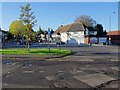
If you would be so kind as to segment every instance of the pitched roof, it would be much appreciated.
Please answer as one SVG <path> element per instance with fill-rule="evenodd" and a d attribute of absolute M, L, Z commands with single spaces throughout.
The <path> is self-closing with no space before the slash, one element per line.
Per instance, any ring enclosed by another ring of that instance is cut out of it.
<path fill-rule="evenodd" d="M 115 30 L 117 31 L 110 31 L 109 30 L 108 35 L 120 35 L 120 30 Z"/>
<path fill-rule="evenodd" d="M 3 30 L 0 29 L 0 32 L 2 32 L 6 34 L 7 34 L 7 32 Z"/>
<path fill-rule="evenodd" d="M 57 29 L 53 34 L 57 34 L 58 32 L 61 33 L 66 32 L 70 32 L 83 31 L 85 30 L 83 24 L 81 23 L 71 23 L 73 24 L 69 24 L 65 26 L 63 26 Z"/>

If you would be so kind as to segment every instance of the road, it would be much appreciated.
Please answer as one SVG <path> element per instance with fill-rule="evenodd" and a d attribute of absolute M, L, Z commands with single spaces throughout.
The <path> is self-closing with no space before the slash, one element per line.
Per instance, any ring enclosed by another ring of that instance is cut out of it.
<path fill-rule="evenodd" d="M 59 58 L 55 58 L 43 60 L 3 60 L 2 65 L 3 69 L 2 76 L 2 81 L 3 88 L 96 88 L 100 90 L 101 90 L 106 87 L 109 88 L 118 88 L 119 85 L 117 80 L 118 80 L 119 71 L 118 54 L 119 54 L 117 46 L 93 46 L 89 47 L 60 47 L 62 48 L 69 49 L 73 51 L 74 53 L 75 54 Z"/>

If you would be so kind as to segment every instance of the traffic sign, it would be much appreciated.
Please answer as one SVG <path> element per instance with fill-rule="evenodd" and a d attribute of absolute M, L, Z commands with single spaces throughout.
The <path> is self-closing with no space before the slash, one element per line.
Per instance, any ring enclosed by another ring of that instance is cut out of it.
<path fill-rule="evenodd" d="M 48 27 L 48 35 L 52 34 L 51 33 L 51 31 Z"/>

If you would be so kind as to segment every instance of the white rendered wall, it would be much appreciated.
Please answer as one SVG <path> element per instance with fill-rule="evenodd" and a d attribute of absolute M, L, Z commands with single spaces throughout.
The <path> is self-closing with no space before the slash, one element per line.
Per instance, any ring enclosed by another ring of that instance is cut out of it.
<path fill-rule="evenodd" d="M 61 35 L 60 34 L 61 41 L 65 42 L 67 45 L 67 43 L 70 44 L 77 44 L 84 43 L 84 31 L 80 31 L 78 32 L 66 32 L 60 33 Z M 57 37 L 57 35 L 52 35 L 53 37 Z"/>

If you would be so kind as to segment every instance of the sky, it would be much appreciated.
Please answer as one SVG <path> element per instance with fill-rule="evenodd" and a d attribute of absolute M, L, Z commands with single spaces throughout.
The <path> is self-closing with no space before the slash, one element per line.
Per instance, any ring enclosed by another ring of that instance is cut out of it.
<path fill-rule="evenodd" d="M 50 29 L 56 30 L 61 24 L 65 25 L 73 23 L 76 17 L 79 16 L 84 15 L 88 15 L 92 17 L 98 24 L 102 24 L 104 29 L 105 30 L 109 31 L 110 23 L 110 14 L 111 16 L 111 30 L 118 30 L 118 3 L 116 2 L 2 2 L 2 23 L 1 28 L 6 31 L 10 30 L 9 29 L 10 24 L 15 20 L 18 20 L 20 14 L 21 14 L 20 10 L 20 6 L 24 6 L 28 3 L 32 4 L 31 5 L 32 11 L 33 11 L 35 16 L 37 20 L 37 24 L 34 28 L 35 31 L 38 31 L 39 27 L 39 25 L 42 29 L 47 30 L 47 28 L 52 28 Z M 116 13 L 113 13 L 114 12 Z"/>

